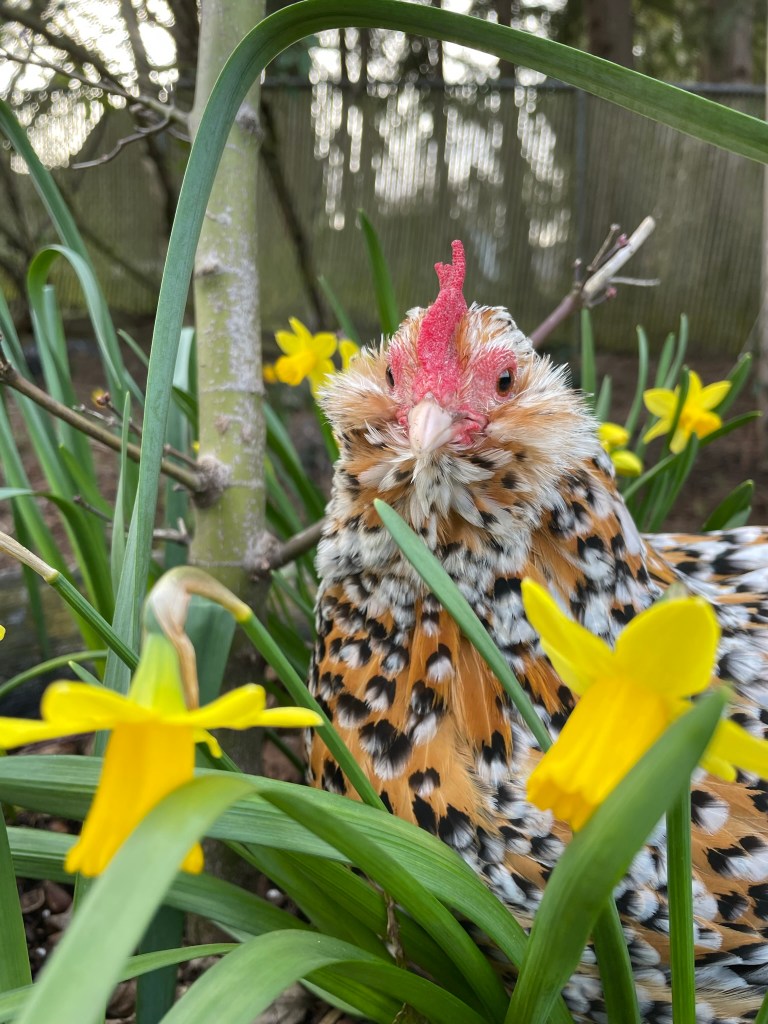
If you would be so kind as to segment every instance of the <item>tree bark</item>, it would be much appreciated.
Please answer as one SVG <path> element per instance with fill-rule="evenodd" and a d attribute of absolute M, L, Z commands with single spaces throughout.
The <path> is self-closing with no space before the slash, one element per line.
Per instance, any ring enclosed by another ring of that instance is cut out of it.
<path fill-rule="evenodd" d="M 251 571 L 254 547 L 265 526 L 264 452 L 265 437 L 257 259 L 257 173 L 259 157 L 259 85 L 248 92 L 228 138 L 208 204 L 195 260 L 194 293 L 198 375 L 199 461 L 218 476 L 224 485 L 220 498 L 206 507 L 196 507 L 194 535 L 190 549 L 190 562 L 210 573 L 251 606 L 262 604 L 268 582 L 254 583 Z M 203 0 L 195 100 L 190 117 L 190 130 L 196 135 L 203 110 L 220 70 L 238 42 L 264 16 L 264 0 Z M 220 843 L 205 842 L 207 869 L 247 888 L 255 885 L 255 873 Z M 227 731 L 219 737 L 227 752 L 245 772 L 259 773 L 261 746 L 257 729 L 240 732 Z M 252 648 L 236 633 L 222 689 L 226 691 L 254 677 Z M 210 941 L 210 933 L 203 925 L 203 934 Z"/>
<path fill-rule="evenodd" d="M 252 598 L 248 567 L 254 542 L 263 529 L 265 501 L 263 480 L 264 430 L 256 232 L 257 226 L 257 195 L 259 86 L 249 92 L 237 116 L 222 159 L 207 208 L 195 263 L 194 290 L 199 389 L 200 462 L 214 465 L 226 485 L 221 498 L 208 508 L 198 508 L 191 557 L 194 563 L 214 575 L 245 601 Z M 263 13 L 265 3 L 246 0 L 203 0 L 196 96 L 190 119 L 192 131 L 196 132 L 205 102 L 228 55 Z"/>
<path fill-rule="evenodd" d="M 629 68 L 634 68 L 633 45 L 633 17 L 631 0 L 584 0 L 584 10 L 588 40 L 588 50 L 593 54 Z"/>

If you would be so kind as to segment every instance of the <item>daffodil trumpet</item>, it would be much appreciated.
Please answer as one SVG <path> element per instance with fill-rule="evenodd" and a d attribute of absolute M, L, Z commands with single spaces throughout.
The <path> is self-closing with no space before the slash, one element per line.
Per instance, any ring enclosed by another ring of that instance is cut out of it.
<path fill-rule="evenodd" d="M 532 772 L 528 781 L 528 797 L 536 806 L 548 810 L 578 830 L 671 723 L 692 707 L 689 698 L 705 691 L 711 684 L 720 631 L 712 608 L 699 597 L 675 598 L 659 602 L 634 617 L 620 634 L 614 649 L 567 616 L 545 589 L 529 578 L 522 583 L 522 595 L 527 617 L 540 636 L 542 647 L 562 680 L 580 698 L 557 740 Z M 735 779 L 737 767 L 768 778 L 768 742 L 756 738 L 728 719 L 721 721 L 700 763 L 706 770 L 727 780 Z"/>

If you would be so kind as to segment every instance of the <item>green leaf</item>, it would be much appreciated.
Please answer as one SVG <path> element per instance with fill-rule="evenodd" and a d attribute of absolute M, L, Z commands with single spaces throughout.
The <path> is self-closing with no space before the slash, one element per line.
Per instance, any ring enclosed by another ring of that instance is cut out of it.
<path fill-rule="evenodd" d="M 693 709 L 674 722 L 600 806 L 586 826 L 574 836 L 549 879 L 533 925 L 522 968 L 507 1012 L 507 1024 L 542 1024 L 547 1021 L 552 1002 L 577 967 L 595 919 L 638 850 L 665 811 L 689 783 L 691 775 L 708 744 L 727 702 L 727 692 L 722 688 L 694 705 Z"/>
<path fill-rule="evenodd" d="M 0 919 L 2 923 L 0 930 L 0 993 L 31 983 L 31 973 L 27 950 L 27 942 L 5 821 L 0 806 Z"/>
<path fill-rule="evenodd" d="M 647 336 L 643 328 L 638 325 L 637 329 L 638 349 L 638 370 L 636 387 L 631 407 L 625 422 L 625 428 L 631 436 L 636 428 L 640 413 L 643 407 L 643 393 L 646 389 L 648 377 L 649 352 Z"/>
<path fill-rule="evenodd" d="M 581 337 L 581 365 L 580 386 L 593 410 L 595 410 L 597 385 L 594 336 L 591 317 L 589 309 L 582 309 L 580 315 Z"/>
<path fill-rule="evenodd" d="M 137 985 L 136 1010 L 136 1024 L 159 1024 L 176 1000 L 177 964 L 172 962 L 167 964 L 160 964 L 154 971 L 142 972 Z M 140 953 L 149 956 L 165 949 L 183 946 L 185 915 L 176 909 L 161 905 L 150 923 L 140 945 Z"/>
<path fill-rule="evenodd" d="M 384 335 L 393 335 L 399 326 L 401 317 L 388 265 L 384 255 L 378 235 L 364 211 L 358 209 L 358 219 L 363 235 L 370 264 L 381 329 Z"/>
<path fill-rule="evenodd" d="M 344 973 L 357 978 L 387 994 L 398 993 L 392 1001 L 396 1015 L 404 1001 L 436 1023 L 488 1024 L 487 1020 L 457 999 L 428 981 L 344 942 L 323 936 L 290 931 L 251 939 L 206 972 L 179 1001 L 165 1019 L 165 1024 L 208 1024 L 213 1020 L 226 1024 L 249 1024 L 290 984 L 325 967 L 343 966 Z M 378 1017 L 386 1024 L 394 1018 Z"/>
<path fill-rule="evenodd" d="M 743 388 L 750 374 L 753 359 L 750 353 L 742 355 L 728 375 L 727 379 L 731 382 L 731 388 L 723 399 L 714 411 L 722 417 L 728 409 L 730 409 Z"/>
<path fill-rule="evenodd" d="M 19 686 L 31 679 L 35 679 L 67 666 L 70 662 L 93 661 L 102 661 L 106 656 L 106 650 L 99 649 L 72 653 L 67 653 L 44 661 L 16 675 L 0 684 L 0 699 L 11 692 Z"/>
<path fill-rule="evenodd" d="M 506 999 L 498 977 L 465 931 L 435 896 L 425 888 L 415 871 L 394 858 L 363 829 L 351 827 L 333 815 L 328 815 L 316 800 L 314 792 L 298 787 L 280 791 L 259 787 L 261 795 L 344 854 L 370 877 L 377 881 L 392 898 L 416 919 L 453 962 L 456 968 L 472 988 L 489 1021 L 500 1020 L 504 1014 Z"/>
<path fill-rule="evenodd" d="M 320 286 L 328 301 L 340 327 L 345 336 L 356 343 L 359 347 L 362 345 L 360 336 L 347 312 L 336 295 L 327 279 L 321 274 L 318 279 Z"/>
<path fill-rule="evenodd" d="M 94 882 L 18 1018 L 20 1024 L 38 1024 L 42 1021 L 55 1021 L 59 1024 L 91 1024 L 97 1020 L 124 965 L 178 871 L 179 864 L 192 845 L 227 805 L 249 791 L 250 785 L 232 775 L 196 779 L 183 785 L 158 804 L 118 851 L 105 873 Z"/>
<path fill-rule="evenodd" d="M 745 524 L 751 511 L 751 503 L 754 491 L 754 482 L 750 479 L 741 483 L 721 501 L 705 521 L 702 527 L 703 531 L 724 530 Z"/>
<path fill-rule="evenodd" d="M 670 964 L 672 975 L 672 1014 L 675 1024 L 696 1024 L 696 993 L 692 878 L 693 874 L 691 854 L 691 795 L 689 786 L 683 786 L 678 796 L 670 805 L 667 811 L 668 902 L 670 941 Z"/>
<path fill-rule="evenodd" d="M 602 422 L 606 421 L 609 417 L 612 398 L 612 380 L 609 375 L 605 375 L 602 380 L 595 404 L 594 413 L 598 421 Z"/>

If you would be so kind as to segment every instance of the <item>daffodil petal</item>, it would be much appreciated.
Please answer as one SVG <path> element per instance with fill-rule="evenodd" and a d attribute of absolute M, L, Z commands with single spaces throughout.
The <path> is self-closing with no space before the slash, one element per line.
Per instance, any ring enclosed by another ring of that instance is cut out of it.
<path fill-rule="evenodd" d="M 206 745 L 212 757 L 219 758 L 222 756 L 222 749 L 217 739 L 211 733 L 204 730 L 194 729 L 194 735 L 195 743 Z"/>
<path fill-rule="evenodd" d="M 677 401 L 677 397 L 670 389 L 658 388 L 646 390 L 643 394 L 644 403 L 649 412 L 657 416 L 670 420 L 674 413 Z"/>
<path fill-rule="evenodd" d="M 707 602 L 697 596 L 658 602 L 631 620 L 618 637 L 615 647 L 616 668 L 621 678 L 634 680 L 646 687 L 668 696 L 681 697 L 701 692 L 708 687 L 712 677 L 720 631 L 714 612 Z"/>
<path fill-rule="evenodd" d="M 721 418 L 715 413 L 707 411 L 699 411 L 693 424 L 693 429 L 697 436 L 701 438 L 705 437 L 712 433 L 720 427 L 722 423 Z"/>
<path fill-rule="evenodd" d="M 306 350 L 301 350 L 294 354 L 280 357 L 275 364 L 275 375 L 279 382 L 294 386 L 298 386 L 313 369 L 316 363 L 314 355 Z"/>
<path fill-rule="evenodd" d="M 351 361 L 359 354 L 360 350 L 359 345 L 349 339 L 344 338 L 339 341 L 338 349 L 341 361 L 343 371 L 348 368 Z"/>
<path fill-rule="evenodd" d="M 539 634 L 543 648 L 563 682 L 578 694 L 583 694 L 596 679 L 611 672 L 612 653 L 606 644 L 563 613 L 547 590 L 528 577 L 522 581 L 522 596 L 526 615 L 530 623 Z"/>
<path fill-rule="evenodd" d="M 667 434 L 671 425 L 670 420 L 665 418 L 660 420 L 649 429 L 643 436 L 643 441 L 647 443 L 656 438 Z"/>
<path fill-rule="evenodd" d="M 678 426 L 669 445 L 671 453 L 678 454 L 684 450 L 687 444 L 692 431 L 678 422 Z"/>
<path fill-rule="evenodd" d="M 700 398 L 700 406 L 706 410 L 712 410 L 718 406 L 728 394 L 731 388 L 731 381 L 719 381 L 708 385 L 702 390 Z"/>
<path fill-rule="evenodd" d="M 311 346 L 312 350 L 318 359 L 327 359 L 334 355 L 338 346 L 338 340 L 335 334 L 330 332 L 321 332 L 312 336 Z"/>
<path fill-rule="evenodd" d="M 688 370 L 688 387 L 685 405 L 695 407 L 701 406 L 702 384 L 699 374 L 693 370 Z M 679 396 L 679 387 L 676 390 L 676 396 Z"/>
<path fill-rule="evenodd" d="M 542 809 L 548 809 L 575 829 L 581 829 L 593 812 L 662 733 L 671 720 L 665 699 L 644 686 L 608 678 L 595 683 L 580 699 L 556 741 L 531 774 L 527 786 L 528 799 Z"/>
<path fill-rule="evenodd" d="M 629 440 L 629 433 L 626 428 L 618 424 L 607 421 L 600 424 L 598 428 L 598 436 L 601 442 L 610 451 L 616 448 L 624 448 L 627 444 Z"/>
<path fill-rule="evenodd" d="M 4 750 L 61 737 L 86 730 L 80 729 L 71 729 L 67 723 L 63 724 L 7 717 L 0 717 L 0 749 Z"/>
<path fill-rule="evenodd" d="M 280 330 L 275 333 L 276 342 L 283 353 L 288 356 L 292 356 L 303 350 L 305 346 L 300 338 L 297 337 L 294 333 L 282 330 Z"/>
<path fill-rule="evenodd" d="M 298 707 L 275 707 L 264 711 L 258 724 L 267 727 L 298 728 L 323 725 L 323 721 L 320 715 L 311 710 Z"/>
<path fill-rule="evenodd" d="M 93 731 L 97 729 L 110 729 L 120 722 L 143 722 L 157 719 L 157 713 L 150 708 L 138 704 L 123 695 L 108 689 L 78 682 L 61 681 L 48 685 L 41 702 L 41 714 L 44 721 L 60 726 L 63 731 L 72 733 Z"/>
<path fill-rule="evenodd" d="M 201 707 L 184 713 L 179 720 L 198 729 L 206 730 L 217 728 L 249 728 L 251 723 L 256 724 L 266 705 L 266 697 L 264 687 L 254 684 L 248 684 L 230 691 Z"/>
<path fill-rule="evenodd" d="M 758 776 L 763 779 L 768 779 L 768 741 L 755 737 L 733 721 L 726 719 L 719 723 L 707 751 L 707 756 L 712 756 Z"/>
<path fill-rule="evenodd" d="M 612 451 L 610 456 L 616 470 L 619 475 L 630 477 L 635 477 L 639 476 L 643 468 L 643 464 L 639 457 L 633 452 L 628 450 Z"/>
<path fill-rule="evenodd" d="M 178 719 L 180 724 L 192 726 L 197 730 L 205 730 L 219 728 L 244 729 L 259 726 L 281 726 L 292 728 L 322 724 L 322 720 L 317 713 L 308 709 L 293 707 L 265 709 L 265 692 L 262 686 L 249 683 L 230 692 L 202 707 L 186 713 Z M 205 742 L 209 742 L 206 735 Z"/>
<path fill-rule="evenodd" d="M 323 385 L 327 379 L 335 373 L 335 368 L 330 359 L 325 359 L 318 363 L 309 375 L 311 389 L 314 395 L 317 396 L 318 391 Z"/>
<path fill-rule="evenodd" d="M 304 323 L 295 317 L 289 317 L 289 323 L 295 335 L 300 341 L 303 347 L 311 347 L 312 334 L 311 333 Z"/>
<path fill-rule="evenodd" d="M 70 850 L 65 863 L 66 870 L 92 876 L 103 871 L 119 847 L 139 823 L 162 798 L 194 776 L 194 730 L 155 722 L 117 726 L 108 741 L 100 780 L 79 840 Z"/>

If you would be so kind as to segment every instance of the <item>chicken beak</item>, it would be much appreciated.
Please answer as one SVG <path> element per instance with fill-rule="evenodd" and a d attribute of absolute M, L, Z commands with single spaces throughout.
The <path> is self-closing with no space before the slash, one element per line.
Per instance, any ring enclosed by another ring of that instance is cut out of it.
<path fill-rule="evenodd" d="M 415 405 L 408 414 L 408 426 L 410 443 L 414 454 L 418 455 L 427 454 L 440 448 L 452 439 L 453 433 L 454 417 L 429 396 Z"/>

